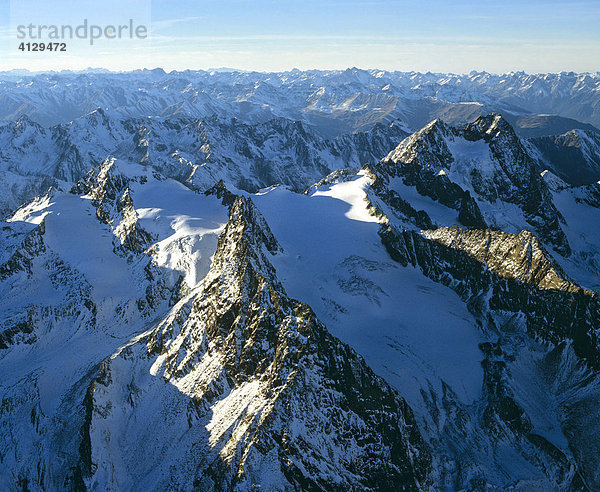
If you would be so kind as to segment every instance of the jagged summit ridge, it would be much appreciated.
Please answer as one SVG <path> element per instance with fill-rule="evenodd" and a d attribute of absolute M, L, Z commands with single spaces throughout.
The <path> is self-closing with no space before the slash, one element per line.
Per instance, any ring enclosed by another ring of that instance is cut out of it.
<path fill-rule="evenodd" d="M 463 225 L 480 227 L 485 224 L 492 224 L 498 219 L 494 204 L 498 201 L 516 205 L 521 209 L 524 219 L 543 239 L 564 256 L 570 256 L 571 250 L 567 238 L 561 226 L 564 220 L 554 204 L 549 189 L 540 175 L 536 163 L 510 125 L 498 113 L 479 118 L 462 129 L 452 128 L 437 120 L 431 123 L 405 140 L 381 162 L 370 167 L 376 175 L 387 181 L 396 179 L 404 185 L 415 186 L 418 192 L 450 208 L 463 211 Z"/>
<path fill-rule="evenodd" d="M 173 178 L 203 192 L 221 180 L 236 188 L 252 192 L 276 184 L 290 185 L 299 192 L 335 169 L 351 166 L 359 166 L 369 161 L 378 160 L 407 135 L 406 130 L 397 124 L 379 125 L 369 132 L 347 135 L 334 139 L 323 139 L 304 123 L 278 118 L 250 125 L 234 119 L 219 118 L 215 115 L 203 119 L 181 116 L 170 118 L 128 118 L 97 110 L 77 120 L 46 129 L 24 117 L 21 121 L 0 126 L 0 182 L 7 182 L 7 193 L 0 198 L 0 214 L 4 215 L 21 204 L 46 191 L 49 186 L 67 190 L 90 170 L 111 157 L 152 167 L 165 176 Z"/>

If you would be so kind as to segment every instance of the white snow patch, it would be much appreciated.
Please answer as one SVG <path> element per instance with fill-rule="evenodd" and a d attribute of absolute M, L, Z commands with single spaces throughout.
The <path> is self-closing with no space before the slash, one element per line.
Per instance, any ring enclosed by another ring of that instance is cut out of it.
<path fill-rule="evenodd" d="M 314 192 L 312 196 L 316 196 L 331 197 L 342 201 L 350 205 L 350 209 L 344 215 L 350 219 L 365 222 L 379 222 L 379 219 L 368 212 L 365 191 L 365 187 L 371 184 L 371 179 L 367 176 L 365 171 L 360 171 L 358 174 L 359 177 L 351 181 L 343 182 L 323 190 L 318 190 Z"/>

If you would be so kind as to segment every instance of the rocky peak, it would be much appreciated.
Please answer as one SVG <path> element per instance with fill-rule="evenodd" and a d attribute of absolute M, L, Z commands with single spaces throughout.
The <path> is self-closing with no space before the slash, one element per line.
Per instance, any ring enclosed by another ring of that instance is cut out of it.
<path fill-rule="evenodd" d="M 152 333 L 139 337 L 106 361 L 90 387 L 90 418 L 83 431 L 88 443 L 79 466 L 87 487 L 117 479 L 110 473 L 117 455 L 127 463 L 118 483 L 131 483 L 142 475 L 157 484 L 199 489 L 269 487 L 275 482 L 289 489 L 346 489 L 359 486 L 362 490 L 404 489 L 415 490 L 428 486 L 432 458 L 419 433 L 412 412 L 404 400 L 366 366 L 362 358 L 328 333 L 308 306 L 287 297 L 275 276 L 269 257 L 278 246 L 263 218 L 249 198 L 239 198 L 233 203 L 228 224 L 220 237 L 211 270 L 201 285 L 175 306 L 172 311 Z M 118 435 L 146 436 L 149 430 L 161 434 L 166 413 L 169 417 L 168 434 L 179 438 L 160 440 L 159 447 L 150 449 L 143 463 L 123 451 Z M 107 451 L 108 435 L 112 447 L 119 447 L 117 454 Z M 139 416 L 145 416 L 142 428 Z M 180 459 L 186 466 L 176 466 Z"/>
<path fill-rule="evenodd" d="M 120 170 L 115 158 L 108 157 L 101 165 L 91 170 L 70 192 L 74 193 L 85 194 L 91 198 L 96 210 L 96 215 L 100 221 L 111 226 L 115 237 L 120 242 L 115 246 L 125 254 L 129 252 L 140 253 L 146 250 L 153 243 L 153 236 L 140 226 L 134 205 L 130 186 L 132 182 L 146 180 L 146 176 L 130 176 Z"/>
<path fill-rule="evenodd" d="M 236 197 L 230 211 L 230 218 L 225 230 L 219 240 L 219 245 L 217 249 L 221 246 L 235 248 L 225 255 L 216 256 L 214 262 L 216 270 L 219 266 L 219 259 L 226 261 L 233 257 L 250 254 L 255 268 L 270 272 L 272 282 L 275 277 L 269 262 L 263 254 L 267 252 L 275 255 L 282 250 L 261 213 L 260 213 L 249 197 Z M 245 248 L 245 245 L 253 245 L 251 249 Z"/>
<path fill-rule="evenodd" d="M 582 145 L 583 136 L 586 132 L 584 130 L 574 129 L 567 132 L 563 135 L 555 137 L 555 143 L 562 145 L 566 147 L 575 147 L 580 148 Z"/>
<path fill-rule="evenodd" d="M 515 142 L 519 139 L 512 126 L 498 113 L 491 113 L 487 115 L 478 117 L 474 122 L 467 125 L 463 131 L 463 136 L 469 140 L 474 140 L 483 139 L 488 142 L 494 139 L 501 138 Z"/>
<path fill-rule="evenodd" d="M 99 107 L 87 114 L 82 120 L 77 122 L 79 126 L 84 126 L 87 132 L 91 129 L 96 132 L 99 132 L 101 127 L 107 130 L 106 131 L 110 132 L 113 130 L 112 119 L 110 115 L 105 110 Z M 86 125 L 81 125 L 84 121 Z"/>
<path fill-rule="evenodd" d="M 416 164 L 423 168 L 428 168 L 435 169 L 436 172 L 445 167 L 449 167 L 453 159 L 450 151 L 445 140 L 454 132 L 442 120 L 436 119 L 401 142 L 383 161 L 389 161 L 402 166 Z"/>
<path fill-rule="evenodd" d="M 7 124 L 0 127 L 0 137 L 4 134 L 5 143 L 0 141 L 0 145 L 5 144 L 0 147 L 0 156 L 10 160 L 13 147 L 20 154 L 32 151 L 30 150 L 35 147 L 36 142 L 40 141 L 47 145 L 47 139 L 49 132 L 43 127 L 24 113 L 16 122 Z M 7 152 L 6 156 L 1 155 Z"/>
<path fill-rule="evenodd" d="M 113 217 L 116 211 L 116 202 L 128 191 L 130 182 L 129 178 L 119 171 L 116 163 L 116 159 L 108 156 L 102 164 L 90 170 L 85 177 L 76 184 L 72 190 L 72 193 L 84 194 L 89 195 L 97 209 L 97 216 L 103 222 L 109 224 L 113 224 Z"/>
<path fill-rule="evenodd" d="M 380 196 L 389 195 L 384 188 L 394 187 L 390 180 L 396 177 L 401 178 L 404 185 L 414 186 L 419 194 L 429 197 L 447 207 L 462 211 L 458 219 L 463 225 L 479 228 L 495 221 L 496 217 L 482 214 L 478 201 L 492 204 L 499 201 L 517 205 L 522 211 L 524 219 L 535 228 L 540 237 L 562 255 L 569 256 L 571 251 L 567 238 L 561 226 L 563 219 L 552 201 L 552 195 L 547 185 L 539 174 L 536 162 L 528 153 L 522 142 L 508 122 L 499 115 L 492 113 L 475 121 L 462 129 L 456 129 L 436 120 L 406 139 L 384 159 L 369 168 L 381 181 L 377 184 Z"/>
<path fill-rule="evenodd" d="M 222 201 L 223 205 L 230 207 L 233 205 L 237 197 L 234 193 L 230 192 L 224 183 L 223 180 L 219 180 L 214 186 L 204 192 L 205 195 L 213 195 Z"/>
<path fill-rule="evenodd" d="M 118 169 L 115 158 L 109 156 L 98 166 L 91 169 L 82 180 L 76 184 L 73 189 L 73 193 L 88 194 L 95 200 L 101 201 L 106 197 L 115 198 L 117 194 L 121 193 L 128 187 L 129 179 L 122 173 Z"/>
<path fill-rule="evenodd" d="M 39 131 L 44 128 L 39 124 L 30 118 L 27 114 L 23 114 L 23 115 L 19 117 L 12 127 L 15 135 L 23 133 L 27 129 L 31 128 Z"/>

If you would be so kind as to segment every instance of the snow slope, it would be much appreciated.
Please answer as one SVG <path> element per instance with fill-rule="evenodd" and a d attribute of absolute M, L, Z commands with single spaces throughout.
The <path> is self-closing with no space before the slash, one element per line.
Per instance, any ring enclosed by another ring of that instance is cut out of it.
<path fill-rule="evenodd" d="M 480 338 L 473 319 L 455 293 L 425 278 L 412 268 L 402 267 L 390 260 L 378 237 L 379 222 L 367 211 L 364 188 L 368 182 L 367 176 L 359 175 L 356 179 L 319 189 L 309 196 L 298 195 L 279 187 L 252 197 L 284 249 L 284 254 L 275 256 L 273 262 L 288 293 L 296 298 L 305 300 L 335 335 L 358 350 L 375 370 L 389 381 L 406 397 L 413 408 L 423 408 L 420 389 L 432 383 L 440 392 L 442 381 L 450 385 L 464 403 L 471 403 L 479 397 L 481 376 L 480 355 L 477 348 Z M 448 351 L 448 346 L 461 346 L 462 350 Z M 437 309 L 429 309 L 434 303 Z"/>

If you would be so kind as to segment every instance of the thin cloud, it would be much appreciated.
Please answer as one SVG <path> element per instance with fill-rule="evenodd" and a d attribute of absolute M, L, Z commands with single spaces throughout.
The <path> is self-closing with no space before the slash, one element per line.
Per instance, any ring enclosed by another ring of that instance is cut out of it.
<path fill-rule="evenodd" d="M 192 17 L 172 19 L 163 20 L 155 21 L 151 21 L 151 29 L 160 31 L 161 30 L 168 29 L 172 27 L 177 25 L 189 23 L 204 19 L 204 17 L 200 16 L 192 16 Z"/>

